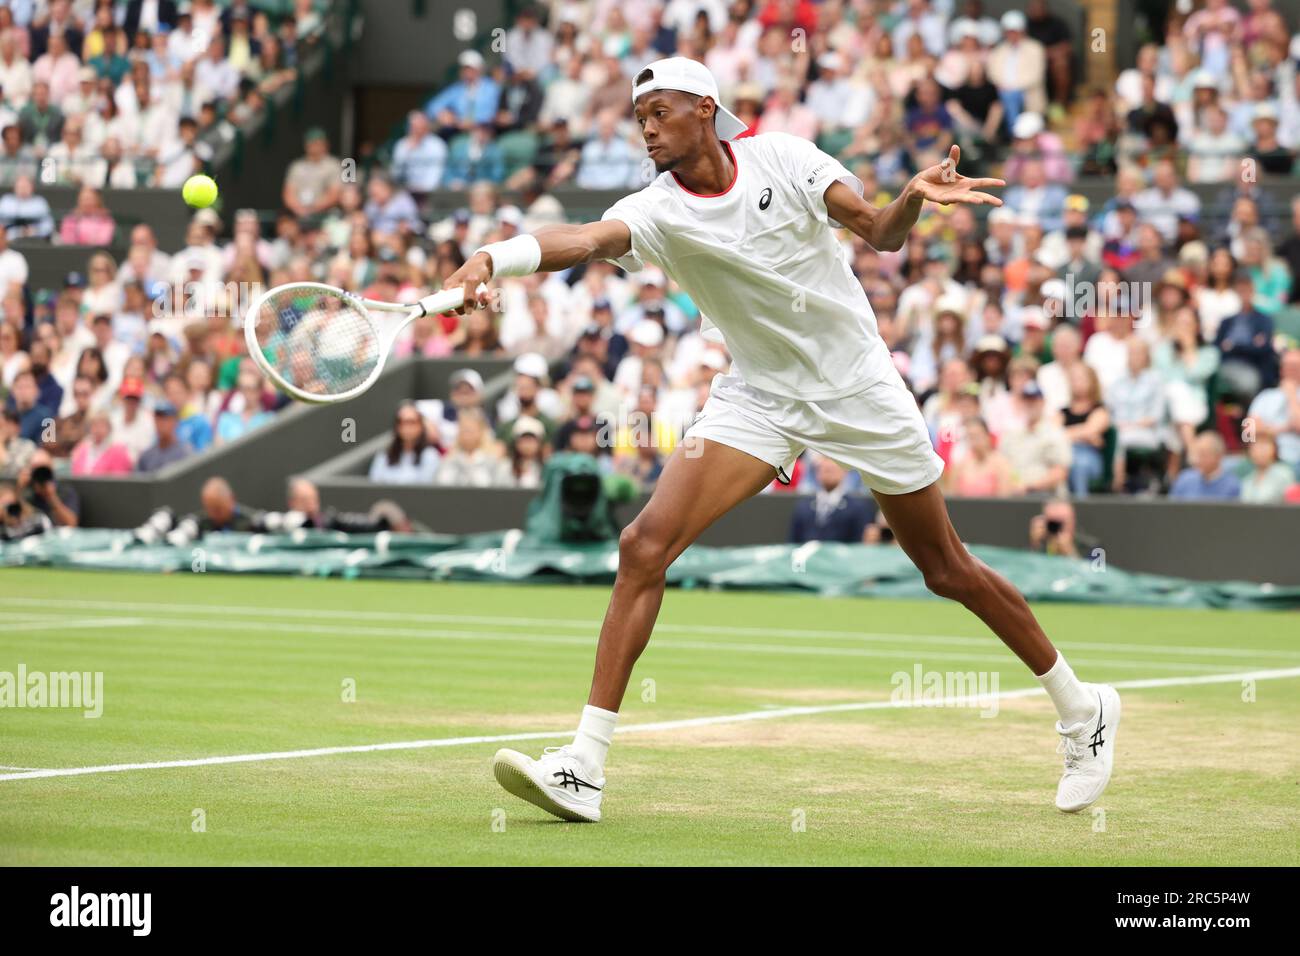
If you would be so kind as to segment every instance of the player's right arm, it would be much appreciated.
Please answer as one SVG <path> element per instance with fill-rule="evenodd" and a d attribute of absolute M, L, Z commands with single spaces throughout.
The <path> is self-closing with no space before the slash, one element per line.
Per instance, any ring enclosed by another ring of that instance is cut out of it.
<path fill-rule="evenodd" d="M 501 243 L 493 243 L 475 252 L 465 264 L 447 279 L 444 288 L 463 287 L 465 304 L 456 312 L 463 313 L 486 305 L 491 293 L 486 289 L 476 291 L 494 277 L 561 271 L 589 261 L 620 258 L 631 252 L 631 234 L 628 226 L 620 220 L 609 219 L 580 225 L 568 224 L 545 227 L 533 235 L 518 236 Z"/>

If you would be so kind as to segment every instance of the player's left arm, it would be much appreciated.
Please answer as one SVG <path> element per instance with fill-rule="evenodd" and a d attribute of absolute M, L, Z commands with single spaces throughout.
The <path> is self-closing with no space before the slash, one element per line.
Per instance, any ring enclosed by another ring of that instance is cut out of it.
<path fill-rule="evenodd" d="M 971 178 L 958 174 L 956 169 L 960 156 L 960 147 L 953 144 L 947 158 L 915 175 L 894 201 L 881 208 L 874 207 L 843 182 L 835 181 L 825 190 L 824 199 L 829 216 L 862 238 L 879 251 L 895 251 L 900 249 L 919 217 L 926 199 L 946 205 L 953 203 L 1002 206 L 1002 199 L 981 190 L 1005 186 L 1004 180 L 992 178 Z"/>

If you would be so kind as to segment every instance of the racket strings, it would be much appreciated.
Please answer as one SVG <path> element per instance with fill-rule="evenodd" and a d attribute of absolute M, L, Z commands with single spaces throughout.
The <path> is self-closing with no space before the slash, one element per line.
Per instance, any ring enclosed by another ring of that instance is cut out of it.
<path fill-rule="evenodd" d="M 381 360 L 381 340 L 375 322 L 359 301 L 340 292 L 312 287 L 289 286 L 273 293 L 264 300 L 251 320 L 256 322 L 256 339 L 271 368 L 287 384 L 304 392 L 325 397 L 341 395 L 365 383 Z"/>

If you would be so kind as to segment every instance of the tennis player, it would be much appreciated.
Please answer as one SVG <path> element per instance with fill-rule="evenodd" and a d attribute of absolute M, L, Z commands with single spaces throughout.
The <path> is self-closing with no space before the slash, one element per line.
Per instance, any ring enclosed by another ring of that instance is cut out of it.
<path fill-rule="evenodd" d="M 802 138 L 774 132 L 735 140 L 746 125 L 720 105 L 716 81 L 702 64 L 680 56 L 654 61 L 634 77 L 632 99 L 647 151 L 659 175 L 647 187 L 614 204 L 597 223 L 553 226 L 481 248 L 447 282 L 464 286 L 466 310 L 487 303 L 479 286 L 493 278 L 559 271 L 604 258 L 634 272 L 651 262 L 673 278 L 705 315 L 704 331 L 719 331 L 735 363 L 729 373 L 715 376 L 709 398 L 666 465 L 648 504 L 620 536 L 618 573 L 599 638 L 591 690 L 573 744 L 547 749 L 539 760 L 505 748 L 494 757 L 494 774 L 507 791 L 569 821 L 599 821 L 605 784 L 605 761 L 630 673 L 649 640 L 664 594 L 666 569 L 713 521 L 781 476 L 807 447 L 861 472 L 897 539 L 935 594 L 961 602 L 987 624 L 1040 680 L 1057 711 L 1065 769 L 1055 797 L 1058 809 L 1078 812 L 1098 799 L 1111 777 L 1121 701 L 1110 686 L 1082 683 L 1045 635 L 1022 596 L 1008 581 L 968 553 L 952 526 L 937 482 L 943 468 L 914 399 L 880 338 L 873 311 L 834 230 L 846 228 L 879 250 L 899 250 L 927 202 L 1002 205 L 987 189 L 1006 185 L 1001 179 L 971 179 L 957 173 L 958 147 L 942 162 L 917 174 L 890 205 L 878 209 L 862 199 L 862 183 L 833 158 Z"/>

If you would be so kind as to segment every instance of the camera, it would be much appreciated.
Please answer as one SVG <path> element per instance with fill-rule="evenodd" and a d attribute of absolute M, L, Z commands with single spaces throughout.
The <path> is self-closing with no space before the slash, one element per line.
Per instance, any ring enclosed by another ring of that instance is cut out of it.
<path fill-rule="evenodd" d="M 1064 527 L 1063 522 L 1056 519 L 1050 519 L 1046 521 L 1046 529 L 1049 535 L 1054 536 L 1060 534 Z"/>

